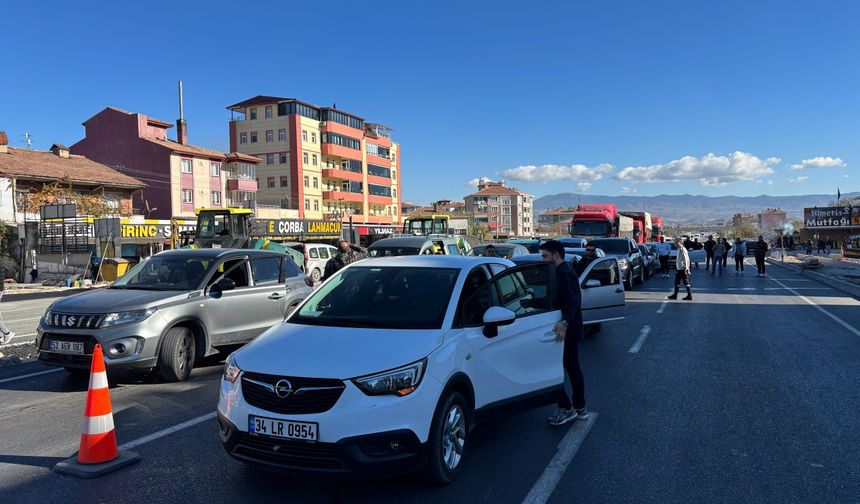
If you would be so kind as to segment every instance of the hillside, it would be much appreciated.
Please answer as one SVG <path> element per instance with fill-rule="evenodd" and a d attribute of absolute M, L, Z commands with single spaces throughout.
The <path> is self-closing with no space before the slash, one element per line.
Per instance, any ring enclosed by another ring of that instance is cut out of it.
<path fill-rule="evenodd" d="M 713 197 L 698 195 L 619 196 L 583 195 L 569 193 L 561 193 L 536 198 L 534 203 L 536 215 L 551 208 L 574 207 L 579 203 L 614 203 L 622 210 L 647 210 L 653 215 L 663 216 L 666 221 L 679 223 L 690 222 L 700 222 L 713 219 L 729 219 L 736 213 L 758 213 L 769 208 L 779 208 L 787 212 L 791 218 L 802 218 L 803 208 L 815 206 L 827 206 L 835 200 L 835 194 L 822 194 L 787 196 L 769 196 L 765 195 L 750 197 L 727 196 Z M 843 194 L 847 198 L 860 196 L 858 192 Z"/>

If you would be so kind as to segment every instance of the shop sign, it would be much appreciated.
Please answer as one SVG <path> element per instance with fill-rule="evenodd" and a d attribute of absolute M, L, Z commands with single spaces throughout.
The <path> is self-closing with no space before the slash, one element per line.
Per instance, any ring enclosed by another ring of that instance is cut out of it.
<path fill-rule="evenodd" d="M 804 224 L 805 228 L 848 228 L 860 226 L 860 207 L 847 207 L 817 207 L 804 209 Z"/>

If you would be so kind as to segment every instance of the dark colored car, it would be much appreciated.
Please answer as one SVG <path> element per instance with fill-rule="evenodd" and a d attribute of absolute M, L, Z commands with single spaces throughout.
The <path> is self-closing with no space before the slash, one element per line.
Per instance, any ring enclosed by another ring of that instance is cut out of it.
<path fill-rule="evenodd" d="M 645 262 L 636 242 L 629 238 L 596 238 L 587 243 L 603 250 L 607 257 L 616 257 L 621 268 L 624 282 L 628 290 L 632 290 L 634 283 L 644 283 L 646 272 Z"/>

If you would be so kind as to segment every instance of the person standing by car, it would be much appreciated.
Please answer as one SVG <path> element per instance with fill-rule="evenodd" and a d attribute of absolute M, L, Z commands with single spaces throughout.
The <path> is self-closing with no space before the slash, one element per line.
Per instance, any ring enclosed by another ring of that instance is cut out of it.
<path fill-rule="evenodd" d="M 743 274 L 744 270 L 744 257 L 746 254 L 746 248 L 743 240 L 739 239 L 736 239 L 732 247 L 732 250 L 735 262 L 735 275 Z"/>
<path fill-rule="evenodd" d="M 588 266 L 590 264 L 597 259 L 596 250 L 596 246 L 592 245 L 586 245 L 585 250 L 585 255 L 577 263 L 574 269 L 578 277 L 581 277 L 584 272 Z"/>
<path fill-rule="evenodd" d="M 768 244 L 763 240 L 763 236 L 759 234 L 758 240 L 756 244 L 755 257 L 757 268 L 757 276 L 764 276 L 766 271 L 765 264 L 765 257 L 768 250 Z"/>
<path fill-rule="evenodd" d="M 712 256 L 713 260 L 711 268 L 711 274 L 713 277 L 716 273 L 717 269 L 719 269 L 719 275 L 721 276 L 723 268 L 723 256 L 726 251 L 723 239 L 718 239 L 715 243 L 713 250 Z"/>
<path fill-rule="evenodd" d="M 341 239 L 338 244 L 338 253 L 326 262 L 325 270 L 323 279 L 327 279 L 341 269 L 346 266 L 367 257 L 367 250 L 359 246 L 351 244 L 346 240 Z"/>
<path fill-rule="evenodd" d="M 485 247 L 483 255 L 485 257 L 495 257 L 497 256 L 496 251 L 496 247 L 491 244 L 489 244 Z"/>
<path fill-rule="evenodd" d="M 2 318 L 2 314 L 0 314 L 0 345 L 8 343 L 16 335 L 4 323 Z M 0 301 L 2 301 L 2 298 L 5 291 L 5 282 L 6 272 L 4 268 L 2 271 L 2 277 L 0 277 Z"/>
<path fill-rule="evenodd" d="M 665 242 L 660 242 L 657 246 L 658 255 L 661 267 L 662 276 L 668 278 L 669 276 L 669 262 L 671 251 L 671 247 L 670 243 L 663 241 Z"/>
<path fill-rule="evenodd" d="M 539 248 L 543 260 L 555 264 L 555 269 L 559 306 L 561 307 L 562 319 L 555 325 L 556 342 L 563 342 L 563 364 L 565 372 L 572 385 L 572 396 L 565 395 L 559 402 L 557 412 L 547 420 L 551 425 L 560 426 L 577 419 L 586 420 L 588 415 L 585 404 L 584 381 L 579 362 L 578 343 L 583 334 L 582 300 L 578 277 L 573 269 L 565 259 L 565 249 L 559 241 L 550 240 L 541 244 Z"/>
<path fill-rule="evenodd" d="M 704 244 L 704 248 L 706 255 L 706 270 L 711 269 L 714 256 L 714 250 L 716 243 L 713 239 L 713 235 L 709 235 L 707 240 Z"/>
<path fill-rule="evenodd" d="M 676 245 L 678 249 L 678 253 L 676 259 L 676 273 L 674 283 L 674 293 L 666 298 L 676 300 L 680 284 L 683 280 L 688 295 L 682 299 L 687 300 L 692 300 L 692 292 L 689 280 L 690 272 L 690 260 L 689 255 L 680 238 L 676 238 Z"/>

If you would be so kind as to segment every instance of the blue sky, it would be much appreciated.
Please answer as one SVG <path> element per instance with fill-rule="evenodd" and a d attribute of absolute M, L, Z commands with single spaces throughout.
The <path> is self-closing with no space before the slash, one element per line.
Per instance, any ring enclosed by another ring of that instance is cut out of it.
<path fill-rule="evenodd" d="M 470 192 L 469 182 L 481 177 L 499 178 L 534 195 L 581 191 L 593 194 L 634 194 L 781 195 L 860 190 L 852 173 L 860 155 L 860 40 L 857 36 L 859 2 L 755 1 L 643 1 L 501 2 L 260 2 L 19 2 L 4 6 L 0 71 L 0 129 L 8 132 L 13 146 L 21 146 L 24 131 L 33 135 L 36 149 L 79 140 L 83 134 L 82 121 L 109 105 L 172 121 L 177 118 L 176 80 L 183 79 L 190 141 L 196 145 L 227 150 L 227 105 L 258 94 L 296 97 L 322 106 L 330 104 L 394 128 L 394 139 L 402 144 L 404 199 L 421 203 L 443 198 L 459 199 Z"/>

